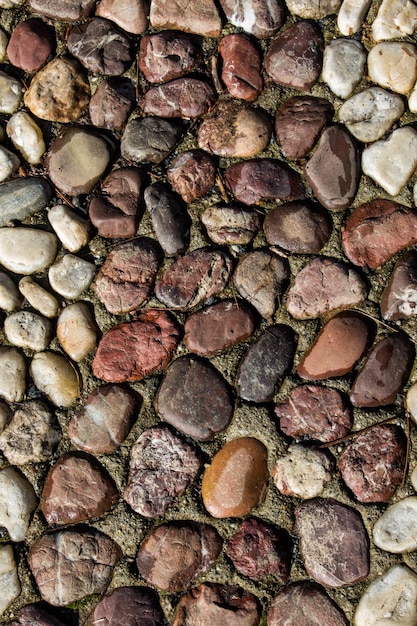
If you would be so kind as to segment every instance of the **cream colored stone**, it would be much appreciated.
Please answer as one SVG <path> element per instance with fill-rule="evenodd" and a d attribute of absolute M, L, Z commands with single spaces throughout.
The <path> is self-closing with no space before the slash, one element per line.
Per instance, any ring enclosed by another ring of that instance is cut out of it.
<path fill-rule="evenodd" d="M 4 328 L 8 341 L 15 346 L 36 351 L 42 351 L 46 349 L 52 338 L 52 326 L 50 320 L 28 310 L 20 310 L 9 315 L 6 319 L 4 324 Z"/>
<path fill-rule="evenodd" d="M 37 498 L 33 488 L 29 481 L 13 467 L 8 467 L 0 471 L 0 526 L 5 527 L 12 541 L 21 542 L 25 539 L 31 515 L 37 505 Z"/>
<path fill-rule="evenodd" d="M 18 169 L 20 165 L 20 161 L 18 157 L 12 152 L 3 146 L 0 145 L 0 182 L 4 181 L 14 172 Z"/>
<path fill-rule="evenodd" d="M 338 14 L 337 23 L 339 29 L 343 35 L 350 36 L 359 31 L 361 27 L 366 14 L 371 4 L 372 0 L 343 0 L 341 7 Z"/>
<path fill-rule="evenodd" d="M 57 251 L 57 239 L 54 234 L 38 229 L 23 227 L 6 227 L 0 229 L 0 262 L 6 269 L 19 274 L 28 275 L 46 269 L 54 261 Z"/>
<path fill-rule="evenodd" d="M 97 328 L 90 309 L 86 302 L 78 302 L 69 305 L 63 310 L 58 319 L 57 324 L 57 337 L 65 351 L 74 361 L 78 362 L 85 358 L 97 345 Z"/>
<path fill-rule="evenodd" d="M 376 522 L 373 529 L 373 538 L 376 546 L 385 551 L 398 554 L 411 552 L 417 549 L 417 496 L 410 496 L 388 507 Z"/>
<path fill-rule="evenodd" d="M 0 62 L 4 60 L 6 53 L 8 42 L 8 38 L 5 32 L 1 29 L 0 30 Z"/>
<path fill-rule="evenodd" d="M 15 348 L 5 346 L 0 348 L 0 397 L 9 402 L 21 402 L 24 397 L 26 389 L 26 363 L 22 354 Z"/>
<path fill-rule="evenodd" d="M 66 408 L 70 407 L 74 403 L 78 396 L 80 391 L 80 383 L 78 375 L 73 365 L 62 356 L 52 352 L 42 352 L 36 354 L 33 358 L 29 370 L 35 384 L 40 391 L 45 394 L 50 401 L 56 406 Z"/>
<path fill-rule="evenodd" d="M 417 24 L 417 5 L 410 0 L 383 0 L 376 17 L 372 25 L 372 37 L 376 41 L 395 39 L 408 35 L 412 35 Z"/>
<path fill-rule="evenodd" d="M 52 288 L 59 294 L 68 299 L 76 299 L 90 286 L 95 274 L 95 266 L 91 263 L 73 255 L 67 254 L 59 261 L 50 267 L 49 272 L 49 280 Z"/>
<path fill-rule="evenodd" d="M 3 311 L 11 312 L 19 308 L 22 304 L 23 300 L 20 294 L 11 278 L 4 272 L 0 272 L 0 309 L 5 310 Z"/>
<path fill-rule="evenodd" d="M 379 43 L 372 47 L 368 55 L 368 71 L 370 79 L 381 86 L 392 90 L 397 93 L 406 94 L 413 88 L 417 78 L 417 47 L 413 44 L 405 42 L 398 42 L 390 41 Z"/>
<path fill-rule="evenodd" d="M 287 7 L 291 13 L 305 19 L 321 19 L 327 16 L 327 15 L 336 14 L 339 10 L 342 0 L 286 0 Z"/>
<path fill-rule="evenodd" d="M 13 114 L 20 106 L 22 99 L 23 86 L 20 81 L 0 70 L 0 114 Z"/>
<path fill-rule="evenodd" d="M 57 316 L 59 311 L 60 306 L 58 300 L 44 288 L 33 280 L 29 275 L 20 280 L 19 285 L 19 289 L 21 293 L 35 310 L 39 312 L 47 318 L 52 318 Z"/>
<path fill-rule="evenodd" d="M 67 249 L 71 252 L 77 252 L 89 243 L 90 222 L 79 215 L 72 209 L 65 205 L 57 204 L 48 211 L 48 219 L 55 232 L 63 245 Z"/>
<path fill-rule="evenodd" d="M 12 545 L 6 544 L 8 545 L 0 545 L 0 617 L 14 600 L 19 596 L 21 589 L 16 563 L 14 557 Z"/>
<path fill-rule="evenodd" d="M 332 474 L 332 464 L 329 457 L 321 451 L 301 444 L 295 444 L 290 446 L 286 454 L 278 459 L 273 469 L 272 474 L 274 482 L 278 490 L 285 495 L 289 495 L 305 499 L 313 498 L 319 495 L 322 491 L 325 485 L 331 480 Z"/>
<path fill-rule="evenodd" d="M 323 79 L 334 93 L 341 98 L 348 98 L 360 82 L 363 76 L 366 59 L 366 53 L 362 44 L 355 40 L 349 40 L 341 38 L 329 41 L 324 50 L 322 76 Z"/>
<path fill-rule="evenodd" d="M 7 124 L 6 129 L 7 134 L 15 147 L 22 155 L 27 162 L 31 164 L 38 164 L 46 150 L 42 132 L 40 128 L 29 114 L 23 111 L 19 111 L 10 118 Z"/>
<path fill-rule="evenodd" d="M 149 11 L 146 0 L 101 0 L 96 9 L 96 15 L 112 20 L 127 32 L 138 35 L 145 31 L 148 27 L 148 21 L 147 16 Z"/>

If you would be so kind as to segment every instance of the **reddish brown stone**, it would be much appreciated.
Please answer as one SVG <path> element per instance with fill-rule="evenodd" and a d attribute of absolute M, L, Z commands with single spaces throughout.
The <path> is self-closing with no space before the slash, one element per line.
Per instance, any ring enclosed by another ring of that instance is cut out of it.
<path fill-rule="evenodd" d="M 274 0 L 274 3 L 267 0 L 236 0 L 220 0 L 221 6 L 228 20 L 235 26 L 242 29 L 258 38 L 262 39 L 271 37 L 280 29 L 284 22 L 285 18 L 285 10 L 281 0 Z"/>
<path fill-rule="evenodd" d="M 152 225 L 159 243 L 161 246 L 166 256 L 176 256 L 186 250 L 189 244 L 190 236 L 191 219 L 183 202 L 175 195 L 170 190 L 167 186 L 160 183 L 155 183 L 145 189 L 144 198 L 146 207 L 151 217 Z"/>
<path fill-rule="evenodd" d="M 40 603 L 35 603 L 24 606 L 19 612 L 15 621 L 9 622 L 7 626 L 69 626 L 74 618 L 76 619 L 75 613 L 66 613 L 68 620 L 60 616 L 54 615 L 50 612 L 50 607 L 45 608 L 44 603 L 38 602 Z"/>
<path fill-rule="evenodd" d="M 167 170 L 167 178 L 176 192 L 188 203 L 203 196 L 211 190 L 215 183 L 215 178 L 216 168 L 212 158 L 208 154 L 201 150 L 191 150 L 180 154 L 171 162 L 170 166 Z"/>
<path fill-rule="evenodd" d="M 29 6 L 37 13 L 53 19 L 68 22 L 83 20 L 87 18 L 91 14 L 95 7 L 95 0 L 67 0 L 63 3 L 62 0 L 29 0 Z"/>
<path fill-rule="evenodd" d="M 407 444 L 404 432 L 399 426 L 392 424 L 377 424 L 370 429 L 356 436 L 346 448 L 340 457 L 339 468 L 343 479 L 358 500 L 365 503 L 378 502 L 388 502 L 394 495 L 403 478 Z"/>
<path fill-rule="evenodd" d="M 232 34 L 222 38 L 219 45 L 219 52 L 223 62 L 221 77 L 229 93 L 234 97 L 249 101 L 255 100 L 262 91 L 263 83 L 261 73 L 261 59 L 259 50 L 255 44 L 246 36 L 241 34 Z"/>
<path fill-rule="evenodd" d="M 31 72 L 38 69 L 45 63 L 52 52 L 55 44 L 53 31 L 48 28 L 41 20 L 35 19 L 30 19 L 20 23 L 13 29 L 7 48 L 7 54 L 11 64 L 27 72 Z"/>
<path fill-rule="evenodd" d="M 382 317 L 388 321 L 395 321 L 401 319 L 414 318 L 417 314 L 417 254 L 414 250 L 407 253 L 399 259 L 396 265 L 389 281 L 381 297 L 380 305 Z"/>
<path fill-rule="evenodd" d="M 346 255 L 352 262 L 364 268 L 368 267 L 374 270 L 386 262 L 399 251 L 417 242 L 417 214 L 411 209 L 392 200 L 384 199 L 375 199 L 356 208 L 347 220 L 342 235 L 342 244 Z"/>
<path fill-rule="evenodd" d="M 195 0 L 191 3 L 187 0 L 152 0 L 150 10 L 150 20 L 151 26 L 161 29 L 172 29 L 199 34 L 204 36 L 213 37 L 220 37 L 222 24 L 220 16 L 214 0 Z"/>
<path fill-rule="evenodd" d="M 249 207 L 244 207 L 217 205 L 213 205 L 206 208 L 201 216 L 201 220 L 207 230 L 208 235 L 214 242 L 222 245 L 226 244 L 233 245 L 246 245 L 250 243 L 257 233 L 261 225 L 262 217 L 260 212 Z"/>
<path fill-rule="evenodd" d="M 92 363 L 92 371 L 95 376 L 109 382 L 120 382 L 140 380 L 152 373 L 163 369 L 169 362 L 179 342 L 180 334 L 177 326 L 170 314 L 164 311 L 150 310 L 142 313 L 135 321 L 114 326 L 103 337 L 98 347 L 97 352 Z"/>
<path fill-rule="evenodd" d="M 139 67 L 148 81 L 158 83 L 172 80 L 193 71 L 199 65 L 201 58 L 201 51 L 192 40 L 190 37 L 182 33 L 174 31 L 162 31 L 164 32 L 146 35 L 141 38 L 138 61 Z"/>
<path fill-rule="evenodd" d="M 102 128 L 120 130 L 125 124 L 134 106 L 136 99 L 135 89 L 133 84 L 129 79 L 121 77 L 112 77 L 101 82 L 91 99 L 89 105 L 89 110 L 91 121 L 93 125 Z"/>
<path fill-rule="evenodd" d="M 201 116 L 208 112 L 216 100 L 216 96 L 212 87 L 207 83 L 198 79 L 183 77 L 156 87 L 152 87 L 147 91 L 142 100 L 141 106 L 144 113 L 168 118 L 178 117 L 187 118 L 193 118 Z"/>
<path fill-rule="evenodd" d="M 264 221 L 264 230 L 267 241 L 271 245 L 277 246 L 290 253 L 303 254 L 311 254 L 318 253 L 331 236 L 333 224 L 329 214 L 317 204 L 305 200 L 279 206 L 268 212 Z"/>
<path fill-rule="evenodd" d="M 273 600 L 267 616 L 267 626 L 325 626 L 348 626 L 348 622 L 342 611 L 329 597 L 323 588 L 316 584 L 309 581 L 299 581 L 286 586 L 280 590 L 278 594 Z"/>
<path fill-rule="evenodd" d="M 101 598 L 96 606 L 92 615 L 92 623 L 104 626 L 119 626 L 122 620 L 124 626 L 161 626 L 165 623 L 164 616 L 157 593 L 149 588 L 140 586 L 133 586 L 131 587 L 119 587 L 115 589 Z"/>

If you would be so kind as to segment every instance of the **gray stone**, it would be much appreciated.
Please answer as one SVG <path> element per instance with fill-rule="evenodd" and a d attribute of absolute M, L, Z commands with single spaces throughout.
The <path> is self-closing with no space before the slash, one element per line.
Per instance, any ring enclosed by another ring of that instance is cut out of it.
<path fill-rule="evenodd" d="M 21 589 L 16 563 L 14 557 L 12 545 L 0 545 L 0 617 L 13 601 L 15 599 L 19 596 Z"/>
<path fill-rule="evenodd" d="M 12 152 L 0 144 L 0 182 L 4 181 L 14 172 L 18 169 L 20 165 L 20 161 L 18 157 Z"/>
<path fill-rule="evenodd" d="M 11 278 L 4 272 L 0 272 L 0 309 L 5 310 L 3 311 L 11 312 L 19 308 L 22 304 L 23 300 L 17 288 Z"/>
<path fill-rule="evenodd" d="M 68 254 L 49 268 L 49 280 L 52 288 L 58 293 L 64 297 L 70 299 L 76 299 L 90 286 L 93 280 L 95 272 L 95 265 L 79 257 Z"/>
<path fill-rule="evenodd" d="M 28 310 L 21 310 L 13 313 L 7 317 L 4 323 L 4 328 L 7 339 L 12 344 L 18 347 L 38 351 L 45 350 L 49 344 L 53 336 L 52 327 L 50 320 Z"/>
<path fill-rule="evenodd" d="M 121 154 L 125 159 L 134 163 L 150 162 L 153 163 L 160 163 L 168 156 L 180 139 L 182 133 L 179 127 L 174 123 L 163 118 L 153 116 L 144 118 L 136 118 L 129 121 L 125 129 L 121 139 Z"/>
<path fill-rule="evenodd" d="M 33 488 L 29 481 L 13 467 L 6 467 L 0 471 L 0 527 L 6 528 L 10 539 L 17 542 L 24 541 L 30 521 L 30 517 L 37 505 L 38 501 Z"/>
<path fill-rule="evenodd" d="M 4 346 L 0 348 L 0 397 L 9 402 L 21 402 L 24 397 L 26 389 L 26 363 L 23 355 L 15 348 Z"/>
<path fill-rule="evenodd" d="M 323 59 L 322 78 L 328 85 L 335 95 L 345 99 L 350 96 L 363 77 L 366 59 L 366 51 L 361 43 L 353 39 L 349 40 L 340 38 L 331 40 L 326 46 L 324 50 Z"/>
<path fill-rule="evenodd" d="M 14 220 L 19 221 L 24 220 L 32 215 L 45 208 L 52 196 L 52 189 L 45 178 L 27 176 L 29 177 L 19 178 L 3 183 L 0 187 L 0 227 L 4 227 L 10 222 Z"/>

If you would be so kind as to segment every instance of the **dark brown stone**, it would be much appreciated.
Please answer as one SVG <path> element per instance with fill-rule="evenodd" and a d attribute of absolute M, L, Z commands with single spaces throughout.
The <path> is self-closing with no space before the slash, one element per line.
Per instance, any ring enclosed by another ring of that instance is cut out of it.
<path fill-rule="evenodd" d="M 196 69 L 200 63 L 202 55 L 200 49 L 193 41 L 190 37 L 182 33 L 174 31 L 166 31 L 147 35 L 141 38 L 138 62 L 139 68 L 149 82 L 153 82 L 158 83 L 168 81 L 178 78 Z"/>
<path fill-rule="evenodd" d="M 129 79 L 122 77 L 111 77 L 101 82 L 91 99 L 89 105 L 90 118 L 93 125 L 99 127 L 113 130 L 119 130 L 123 128 L 134 106 L 136 99 L 136 95 L 134 85 Z"/>
<path fill-rule="evenodd" d="M 268 75 L 275 83 L 303 91 L 311 88 L 318 80 L 322 69 L 323 43 L 322 33 L 319 26 L 313 22 L 299 21 L 287 28 L 272 41 L 269 51 L 265 57 L 264 66 Z"/>
<path fill-rule="evenodd" d="M 234 97 L 248 101 L 255 100 L 262 91 L 263 83 L 261 73 L 261 56 L 258 48 L 246 35 L 240 34 L 231 34 L 222 38 L 219 45 L 219 50 L 222 60 L 222 68 L 221 77 L 229 93 Z"/>
<path fill-rule="evenodd" d="M 348 626 L 348 622 L 342 611 L 335 602 L 330 599 L 323 588 L 316 584 L 309 581 L 300 581 L 288 585 L 281 589 L 277 595 L 273 600 L 267 616 L 267 626 Z"/>
<path fill-rule="evenodd" d="M 131 449 L 129 479 L 123 498 L 132 508 L 136 512 L 148 518 L 156 518 L 164 515 L 167 509 L 175 504 L 184 493 L 187 488 L 196 478 L 201 466 L 196 450 L 165 426 L 158 426 L 144 430 Z"/>
<path fill-rule="evenodd" d="M 140 545 L 136 561 L 140 575 L 150 584 L 165 592 L 174 592 L 183 591 L 190 587 L 197 578 L 208 571 L 219 555 L 222 545 L 222 541 L 214 526 L 188 521 L 176 521 L 163 524 L 150 533 Z"/>
<path fill-rule="evenodd" d="M 392 200 L 384 199 L 375 199 L 356 208 L 347 220 L 342 235 L 342 244 L 346 255 L 352 262 L 364 268 L 368 267 L 374 270 L 386 262 L 399 251 L 416 243 L 417 239 L 417 214 L 411 209 Z"/>
<path fill-rule="evenodd" d="M 44 606 L 45 603 L 38 602 L 24 606 L 18 613 L 16 620 L 8 623 L 8 626 L 69 626 L 75 617 L 75 613 L 67 611 L 65 617 L 68 617 L 68 620 L 58 615 L 53 614 L 50 611 L 50 607 Z"/>
<path fill-rule="evenodd" d="M 339 460 L 339 468 L 343 479 L 356 498 L 361 502 L 369 503 L 380 502 L 387 502 L 393 497 L 403 478 L 407 444 L 405 434 L 401 427 L 394 424 L 377 424 L 368 430 L 357 435 L 345 449 Z"/>
<path fill-rule="evenodd" d="M 65 3 L 60 0 L 29 0 L 29 6 L 37 13 L 53 19 L 55 19 L 66 22 L 72 22 L 86 19 L 93 11 L 95 7 L 95 0 L 65 0 Z"/>
<path fill-rule="evenodd" d="M 190 236 L 191 219 L 187 211 L 186 207 L 180 199 L 170 191 L 168 187 L 160 183 L 156 183 L 146 188 L 144 195 L 144 199 L 146 207 L 151 217 L 152 224 L 156 237 L 162 248 L 166 256 L 176 256 L 181 253 L 185 252 L 189 244 Z"/>
<path fill-rule="evenodd" d="M 172 161 L 167 171 L 167 178 L 176 192 L 188 203 L 203 196 L 211 190 L 215 183 L 215 178 L 216 168 L 213 160 L 211 156 L 201 150 L 191 150 L 180 154 Z"/>
<path fill-rule="evenodd" d="M 228 0 L 220 0 L 221 6 L 227 18 L 234 26 L 238 27 L 260 39 L 268 38 L 274 35 L 280 29 L 284 22 L 285 18 L 285 10 L 281 0 L 274 0 L 274 3 L 267 0 Z"/>
<path fill-rule="evenodd" d="M 35 19 L 30 19 L 20 23 L 14 29 L 11 34 L 7 48 L 7 54 L 11 64 L 27 72 L 31 72 L 40 68 L 47 60 L 54 48 L 55 42 L 54 32 L 45 25 L 41 20 Z"/>
<path fill-rule="evenodd" d="M 179 117 L 186 118 L 193 118 L 198 117 L 207 113 L 214 103 L 216 99 L 215 93 L 212 87 L 207 83 L 201 80 L 187 77 L 183 77 L 158 86 L 152 87 L 147 91 L 142 100 L 141 107 L 145 114 L 169 118 Z"/>
<path fill-rule="evenodd" d="M 192 355 L 187 355 L 174 360 L 167 369 L 165 376 L 158 391 L 156 403 L 157 410 L 164 420 L 185 434 L 197 440 L 204 441 L 212 439 L 216 433 L 220 432 L 228 426 L 232 418 L 233 412 L 233 406 L 231 396 L 226 382 L 218 371 L 209 362 Z"/>
<path fill-rule="evenodd" d="M 207 230 L 207 232 L 212 241 L 221 245 L 227 244 L 232 245 L 245 245 L 250 243 L 260 229 L 262 218 L 261 212 L 249 207 L 245 207 L 217 205 L 213 205 L 206 208 L 201 216 L 201 220 Z"/>
<path fill-rule="evenodd" d="M 119 626 L 122 620 L 124 626 L 161 626 L 165 623 L 164 616 L 157 593 L 149 588 L 136 586 L 130 587 L 120 587 L 115 589 L 101 598 L 96 606 L 92 615 L 92 622 L 101 626 Z"/>
<path fill-rule="evenodd" d="M 95 376 L 103 380 L 116 383 L 140 380 L 153 372 L 162 370 L 169 362 L 179 342 L 180 336 L 176 321 L 174 321 L 170 314 L 164 311 L 149 310 L 142 313 L 135 321 L 114 326 L 105 334 L 100 343 L 92 363 L 92 371 Z"/>
<path fill-rule="evenodd" d="M 333 223 L 328 213 L 317 204 L 305 200 L 279 206 L 268 212 L 264 222 L 264 230 L 267 241 L 271 245 L 277 246 L 287 252 L 299 254 L 313 254 L 318 253 L 328 240 L 332 232 Z"/>
<path fill-rule="evenodd" d="M 191 3 L 187 0 L 152 0 L 150 10 L 150 20 L 151 26 L 161 29 L 172 29 L 199 34 L 204 36 L 213 37 L 218 37 L 221 33 L 222 24 L 220 16 L 214 0 L 195 0 Z"/>
<path fill-rule="evenodd" d="M 237 393 L 239 397 L 246 401 L 259 403 L 271 401 L 283 382 L 285 377 L 291 370 L 296 347 L 296 335 L 290 326 L 276 324 L 268 327 L 250 347 L 240 362 L 236 383 Z"/>
<path fill-rule="evenodd" d="M 412 318 L 417 315 L 416 304 L 417 306 L 417 253 L 413 250 L 402 256 L 396 264 L 390 279 L 381 297 L 380 305 L 382 318 L 389 321 Z"/>
<path fill-rule="evenodd" d="M 305 437 L 320 441 L 324 443 L 333 441 L 348 435 L 351 429 L 353 421 L 352 412 L 340 391 L 317 385 L 303 385 L 293 389 L 287 401 L 275 406 L 274 412 L 279 421 L 279 427 L 287 435 L 299 439 Z"/>
<path fill-rule="evenodd" d="M 275 123 L 275 129 L 277 138 L 284 156 L 293 160 L 299 159 L 306 156 L 310 151 L 314 145 L 324 127 L 331 121 L 334 113 L 334 109 L 330 102 L 324 99 L 311 96 L 294 96 L 283 103 L 277 113 Z"/>
<path fill-rule="evenodd" d="M 174 148 L 180 139 L 182 133 L 180 128 L 172 122 L 163 118 L 155 117 L 148 117 L 144 118 L 135 118 L 129 121 L 126 126 L 121 141 L 121 153 L 124 158 L 135 163 L 149 162 L 152 163 L 161 163 Z"/>
<path fill-rule="evenodd" d="M 352 508 L 332 499 L 318 499 L 303 503 L 295 510 L 296 524 L 296 530 L 299 536 L 302 556 L 308 574 L 319 583 L 332 587 L 341 587 L 354 584 L 367 577 L 369 570 L 369 539 L 360 514 Z"/>

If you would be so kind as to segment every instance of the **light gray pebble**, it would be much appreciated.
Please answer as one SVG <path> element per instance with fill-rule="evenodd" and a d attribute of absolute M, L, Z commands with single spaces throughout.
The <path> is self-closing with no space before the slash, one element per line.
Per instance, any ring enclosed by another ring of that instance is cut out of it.
<path fill-rule="evenodd" d="M 18 575 L 16 563 L 14 557 L 12 545 L 8 544 L 6 545 L 0 545 L 0 617 L 10 605 L 19 595 L 21 591 L 21 587 Z"/>
<path fill-rule="evenodd" d="M 322 78 L 328 85 L 334 94 L 345 99 L 350 96 L 363 77 L 366 59 L 366 52 L 362 44 L 355 40 L 349 40 L 342 38 L 329 41 L 324 50 L 323 61 Z"/>
<path fill-rule="evenodd" d="M 68 408 L 74 403 L 78 396 L 80 391 L 80 382 L 78 374 L 72 364 L 65 357 L 49 351 L 37 353 L 32 360 L 29 371 L 36 386 L 55 406 L 59 407 Z"/>
<path fill-rule="evenodd" d="M 32 307 L 47 318 L 53 318 L 57 316 L 60 308 L 58 300 L 44 288 L 33 280 L 30 276 L 24 276 L 19 282 L 19 289 L 21 293 Z"/>
<path fill-rule="evenodd" d="M 338 27 L 342 34 L 346 36 L 350 36 L 359 31 L 361 27 L 366 14 L 371 4 L 372 0 L 343 0 L 342 4 L 339 11 L 337 21 Z"/>
<path fill-rule="evenodd" d="M 18 111 L 9 120 L 6 127 L 6 131 L 14 146 L 22 155 L 25 160 L 31 164 L 38 164 L 46 150 L 46 147 L 41 129 L 31 116 L 27 113 L 23 111 Z"/>
<path fill-rule="evenodd" d="M 417 549 L 417 496 L 410 496 L 388 507 L 376 522 L 373 529 L 373 538 L 376 546 L 383 550 L 396 554 L 407 553 Z"/>
<path fill-rule="evenodd" d="M 52 327 L 50 320 L 36 313 L 26 310 L 20 310 L 9 315 L 4 322 L 4 328 L 8 341 L 15 346 L 36 351 L 42 351 L 46 349 L 50 342 L 53 334 Z"/>
<path fill-rule="evenodd" d="M 327 15 L 336 14 L 339 10 L 342 0 L 286 0 L 287 7 L 292 14 L 307 19 L 321 19 L 327 16 Z"/>
<path fill-rule="evenodd" d="M 383 0 L 380 6 L 376 17 L 372 25 L 372 37 L 376 41 L 395 39 L 408 35 L 412 35 L 415 29 L 417 22 L 417 7 L 415 3 L 410 0 Z"/>
<path fill-rule="evenodd" d="M 379 43 L 372 47 L 367 58 L 369 78 L 374 82 L 383 87 L 390 89 L 395 92 L 405 95 L 413 88 L 417 78 L 417 48 L 415 44 L 404 42 L 389 41 Z"/>
<path fill-rule="evenodd" d="M 0 114 L 13 114 L 19 107 L 22 100 L 23 86 L 20 81 L 0 70 Z"/>
<path fill-rule="evenodd" d="M 331 480 L 333 465 L 331 457 L 323 451 L 303 444 L 293 444 L 289 448 L 286 454 L 278 459 L 273 469 L 272 474 L 274 482 L 277 488 L 282 494 L 307 499 L 316 497 L 321 493 L 325 485 Z"/>
<path fill-rule="evenodd" d="M 2 62 L 6 56 L 6 52 L 8 43 L 8 38 L 5 32 L 1 29 L 0 30 L 0 62 Z"/>
<path fill-rule="evenodd" d="M 27 531 L 29 525 L 30 517 L 37 505 L 38 501 L 31 483 L 13 467 L 8 467 L 0 471 L 0 527 L 6 528 L 11 540 L 17 542 L 24 541 Z"/>
<path fill-rule="evenodd" d="M 71 254 L 67 254 L 59 261 L 50 267 L 49 272 L 49 280 L 52 288 L 59 294 L 66 298 L 73 299 L 77 298 L 91 285 L 95 272 L 95 266 L 91 263 Z"/>
<path fill-rule="evenodd" d="M 79 302 L 68 305 L 62 312 L 57 321 L 57 337 L 65 351 L 74 361 L 78 362 L 85 358 L 97 345 L 97 336 L 98 332 L 96 324 L 90 309 L 86 302 Z"/>
<path fill-rule="evenodd" d="M 0 309 L 5 310 L 3 311 L 11 312 L 17 309 L 22 305 L 23 299 L 20 294 L 17 288 L 11 278 L 4 272 L 0 272 Z"/>
<path fill-rule="evenodd" d="M 29 176 L 8 181 L 0 185 L 0 205 L 1 209 L 0 220 L 0 227 L 4 227 L 10 222 L 14 220 L 23 220 L 45 208 L 52 195 L 52 190 L 49 184 L 45 179 L 39 177 Z"/>
<path fill-rule="evenodd" d="M 19 168 L 20 162 L 19 158 L 12 152 L 0 144 L 0 182 L 4 181 L 14 172 Z"/>
<path fill-rule="evenodd" d="M 413 487 L 416 492 L 417 490 L 417 467 L 415 467 L 411 475 L 411 482 Z"/>
<path fill-rule="evenodd" d="M 56 236 L 52 233 L 32 228 L 21 227 L 11 228 L 0 228 L 0 262 L 6 269 L 19 274 L 28 275 L 42 270 L 50 266 L 54 260 L 56 255 L 58 242 Z"/>
<path fill-rule="evenodd" d="M 23 355 L 15 348 L 2 346 L 0 349 L 0 397 L 4 399 L 8 402 L 21 402 L 24 397 L 26 389 L 26 363 Z"/>
<path fill-rule="evenodd" d="M 63 246 L 71 252 L 77 252 L 82 248 L 87 245 L 89 241 L 90 225 L 89 221 L 83 218 L 73 210 L 67 206 L 62 204 L 58 204 L 48 210 L 48 219 L 50 223 L 61 242 Z"/>

